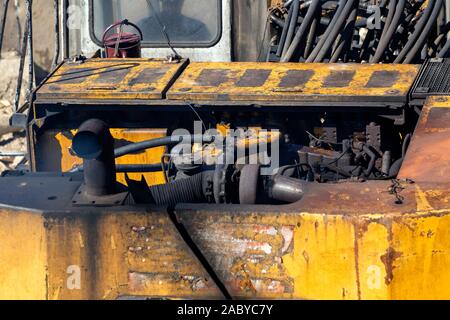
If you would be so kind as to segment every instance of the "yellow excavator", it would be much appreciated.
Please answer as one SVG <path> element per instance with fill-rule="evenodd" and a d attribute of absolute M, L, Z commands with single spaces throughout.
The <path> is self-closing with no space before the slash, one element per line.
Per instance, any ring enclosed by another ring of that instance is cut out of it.
<path fill-rule="evenodd" d="M 205 0 L 55 1 L 56 48 L 54 69 L 31 93 L 11 119 L 11 124 L 26 128 L 30 167 L 4 173 L 0 179 L 0 299 L 9 299 L 377 299 L 450 299 L 450 59 L 450 2 L 446 0 L 291 0 L 269 1 Z M 22 57 L 33 63 L 32 14 L 28 15 Z M 32 0 L 26 0 L 31 13 Z"/>

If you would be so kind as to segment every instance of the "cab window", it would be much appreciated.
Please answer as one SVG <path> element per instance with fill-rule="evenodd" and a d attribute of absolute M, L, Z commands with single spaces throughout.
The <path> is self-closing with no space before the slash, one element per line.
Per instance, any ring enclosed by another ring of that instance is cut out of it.
<path fill-rule="evenodd" d="M 169 39 L 171 46 L 180 47 L 205 47 L 214 45 L 220 39 L 221 27 L 221 0 L 103 0 L 91 0 L 92 34 L 95 42 L 100 43 L 104 31 L 107 27 L 120 20 L 127 19 L 140 27 L 143 33 L 145 46 L 154 47 L 166 47 Z"/>

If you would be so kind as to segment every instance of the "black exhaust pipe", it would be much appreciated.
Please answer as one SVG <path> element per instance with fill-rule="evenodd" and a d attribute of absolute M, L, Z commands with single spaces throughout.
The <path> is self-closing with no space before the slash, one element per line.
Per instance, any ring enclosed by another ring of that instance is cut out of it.
<path fill-rule="evenodd" d="M 90 119 L 82 124 L 79 129 L 72 142 L 72 149 L 78 157 L 83 158 L 84 180 L 87 194 L 94 196 L 103 196 L 117 193 L 116 186 L 116 172 L 114 152 L 114 140 L 106 123 L 97 119 Z"/>

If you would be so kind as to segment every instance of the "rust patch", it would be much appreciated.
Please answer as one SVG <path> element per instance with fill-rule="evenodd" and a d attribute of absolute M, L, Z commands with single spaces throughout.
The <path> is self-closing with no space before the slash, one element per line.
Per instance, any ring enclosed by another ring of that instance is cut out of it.
<path fill-rule="evenodd" d="M 380 257 L 380 259 L 385 266 L 386 273 L 385 280 L 386 285 L 390 285 L 393 279 L 393 271 L 395 267 L 393 264 L 395 260 L 401 257 L 403 253 L 395 251 L 392 247 L 389 247 L 384 255 Z"/>
<path fill-rule="evenodd" d="M 428 121 L 426 123 L 425 128 L 429 129 L 430 128 L 436 128 L 449 129 L 450 117 L 450 109 L 448 108 L 432 108 L 429 113 L 428 117 Z"/>

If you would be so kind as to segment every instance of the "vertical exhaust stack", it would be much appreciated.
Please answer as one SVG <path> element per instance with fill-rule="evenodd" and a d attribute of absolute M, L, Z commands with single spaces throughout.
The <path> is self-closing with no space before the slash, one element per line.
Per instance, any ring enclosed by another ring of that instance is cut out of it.
<path fill-rule="evenodd" d="M 90 119 L 82 124 L 74 138 L 72 144 L 72 149 L 78 157 L 83 159 L 85 189 L 87 194 L 91 196 L 104 196 L 111 195 L 116 193 L 116 174 L 114 150 L 114 140 L 106 123 L 97 119 Z"/>

